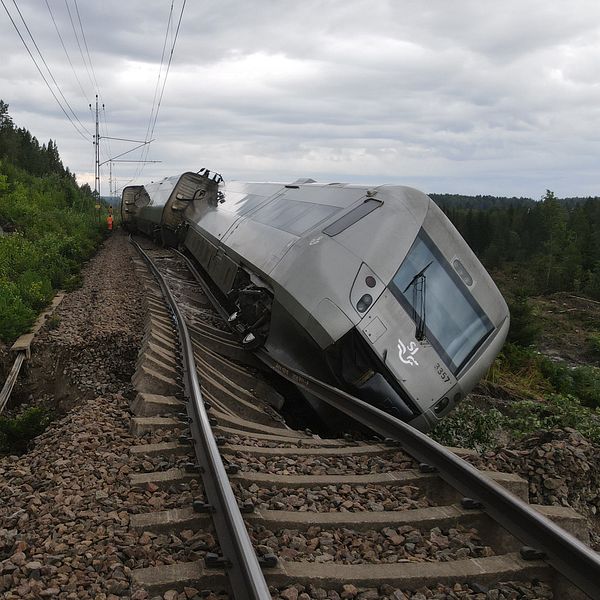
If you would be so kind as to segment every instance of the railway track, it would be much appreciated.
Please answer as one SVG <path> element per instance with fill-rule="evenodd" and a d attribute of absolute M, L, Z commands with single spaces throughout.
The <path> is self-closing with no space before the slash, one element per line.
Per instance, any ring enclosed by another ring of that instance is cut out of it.
<path fill-rule="evenodd" d="M 152 596 L 179 591 L 192 598 L 194 592 L 239 598 L 391 598 L 399 600 L 420 589 L 424 598 L 586 598 L 600 598 L 600 559 L 586 547 L 586 521 L 569 508 L 527 506 L 527 483 L 515 475 L 491 472 L 481 473 L 468 464 L 469 451 L 444 449 L 398 420 L 305 375 L 273 361 L 263 350 L 253 355 L 242 348 L 192 264 L 176 251 L 154 247 L 146 240 L 137 246 L 143 258 L 137 265 L 147 290 L 148 328 L 133 381 L 139 394 L 132 405 L 133 426 L 142 443 L 130 451 L 144 457 L 148 471 L 131 474 L 132 485 L 147 489 L 193 489 L 176 508 L 131 516 L 130 525 L 144 535 L 174 535 L 191 545 L 190 559 L 133 571 L 133 582 Z M 377 439 L 328 439 L 288 427 L 277 411 L 284 400 L 265 374 L 265 365 L 361 421 L 377 434 Z M 198 532 L 215 534 L 209 542 L 198 542 Z"/>

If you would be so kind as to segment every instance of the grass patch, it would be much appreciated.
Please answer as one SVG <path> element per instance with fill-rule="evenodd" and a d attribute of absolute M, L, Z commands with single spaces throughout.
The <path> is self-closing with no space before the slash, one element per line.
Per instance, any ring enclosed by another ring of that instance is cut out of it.
<path fill-rule="evenodd" d="M 487 394 L 493 396 L 499 395 L 509 399 L 496 408 L 485 408 L 470 399 L 464 401 L 432 431 L 432 437 L 443 444 L 479 449 L 487 449 L 503 443 L 507 438 L 516 439 L 538 431 L 569 427 L 575 429 L 591 441 L 600 443 L 600 368 L 587 365 L 573 368 L 559 362 L 555 362 L 531 349 L 507 343 L 491 368 L 482 386 Z"/>
<path fill-rule="evenodd" d="M 31 441 L 45 430 L 52 419 L 52 413 L 45 409 L 37 407 L 29 408 L 19 415 L 13 418 L 9 418 L 0 416 L 0 452 L 8 454 L 13 453 L 22 453 L 26 451 Z"/>
<path fill-rule="evenodd" d="M 11 235 L 0 236 L 0 340 L 9 342 L 28 330 L 39 312 L 49 303 L 57 289 L 63 288 L 69 291 L 81 285 L 79 270 L 84 261 L 90 258 L 101 240 L 105 227 L 103 222 L 99 224 L 92 196 L 78 187 L 72 178 L 53 175 L 35 177 L 7 163 L 0 161 L 0 223 L 10 226 Z"/>
<path fill-rule="evenodd" d="M 600 443 L 600 412 L 596 409 L 582 405 L 578 398 L 568 395 L 552 394 L 544 402 L 526 401 L 520 401 L 508 406 L 508 413 L 504 419 L 503 425 L 505 429 L 520 437 L 542 430 L 547 431 L 552 429 L 569 427 L 578 431 L 592 442 Z"/>
<path fill-rule="evenodd" d="M 588 341 L 591 351 L 595 357 L 600 358 L 600 333 L 593 333 L 588 336 Z"/>
<path fill-rule="evenodd" d="M 502 425 L 504 418 L 501 412 L 495 408 L 489 409 L 482 409 L 476 406 L 471 399 L 465 400 L 430 433 L 431 437 L 440 443 L 449 446 L 479 449 L 486 449 L 496 445 L 497 440 L 495 435 Z"/>
<path fill-rule="evenodd" d="M 48 319 L 47 324 L 48 329 L 52 330 L 58 328 L 59 324 L 60 326 L 61 318 L 55 314 Z"/>
<path fill-rule="evenodd" d="M 570 395 L 579 400 L 583 405 L 593 408 L 600 408 L 600 368 L 588 365 L 572 367 L 560 362 L 555 362 L 531 349 L 507 343 L 487 374 L 485 381 L 511 392 L 517 397 L 523 399 L 535 399 L 540 400 L 552 394 Z"/>
<path fill-rule="evenodd" d="M 485 450 L 504 445 L 506 438 L 518 439 L 540 431 L 547 431 L 558 428 L 562 429 L 568 427 L 576 430 L 594 443 L 600 443 L 600 410 L 582 405 L 578 398 L 568 395 L 552 394 L 543 401 L 529 400 L 519 400 L 505 405 L 502 411 L 495 408 L 484 408 L 477 406 L 473 400 L 467 399 L 452 413 L 441 422 L 430 434 L 437 441 L 446 445 Z"/>

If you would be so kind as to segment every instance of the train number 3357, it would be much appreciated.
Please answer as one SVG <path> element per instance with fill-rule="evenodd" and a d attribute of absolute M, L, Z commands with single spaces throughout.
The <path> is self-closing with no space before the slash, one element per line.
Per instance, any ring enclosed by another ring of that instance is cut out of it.
<path fill-rule="evenodd" d="M 441 363 L 436 363 L 434 367 L 434 369 L 438 374 L 444 382 L 450 382 L 450 377 L 448 374 L 440 364 Z"/>

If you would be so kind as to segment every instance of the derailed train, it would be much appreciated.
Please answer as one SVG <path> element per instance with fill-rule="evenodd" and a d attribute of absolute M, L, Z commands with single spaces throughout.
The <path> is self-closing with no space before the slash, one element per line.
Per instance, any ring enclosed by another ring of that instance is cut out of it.
<path fill-rule="evenodd" d="M 230 320 L 243 334 L 243 343 L 250 347 L 263 345 L 276 359 L 325 380 L 426 431 L 436 425 L 480 380 L 502 347 L 509 325 L 508 307 L 488 273 L 444 214 L 427 195 L 409 187 L 385 185 L 318 184 L 311 180 L 299 180 L 291 184 L 227 182 L 204 169 L 197 173 L 189 172 L 151 184 L 124 188 L 122 200 L 123 225 L 162 240 L 165 244 L 183 246 L 209 276 L 231 310 Z"/>

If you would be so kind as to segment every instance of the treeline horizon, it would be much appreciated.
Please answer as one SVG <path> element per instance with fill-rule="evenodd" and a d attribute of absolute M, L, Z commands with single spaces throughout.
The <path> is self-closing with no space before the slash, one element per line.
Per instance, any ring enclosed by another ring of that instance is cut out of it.
<path fill-rule="evenodd" d="M 432 194 L 432 199 L 438 204 L 488 269 L 498 272 L 512 270 L 514 281 L 509 292 L 530 295 L 536 295 L 562 291 L 583 294 L 595 299 L 600 299 L 600 197 L 558 199 L 552 191 L 548 190 L 540 201 L 524 198 L 500 198 L 492 196 L 464 196 L 448 194 Z"/>
<path fill-rule="evenodd" d="M 524 206 L 529 207 L 534 206 L 545 199 L 545 196 L 537 200 L 530 197 L 522 196 L 519 197 L 497 196 L 485 194 L 471 195 L 444 193 L 429 193 L 428 195 L 439 207 L 451 209 L 451 208 L 488 210 L 494 208 L 520 207 Z M 567 197 L 561 198 L 554 196 L 559 203 L 569 207 L 592 200 L 598 200 L 600 197 L 596 196 Z"/>
<path fill-rule="evenodd" d="M 46 143 L 41 144 L 31 132 L 24 128 L 15 125 L 8 111 L 9 105 L 0 98 L 0 160 L 26 172 L 34 176 L 41 176 L 53 174 L 63 178 L 70 178 L 75 184 L 75 175 L 71 173 L 69 169 L 63 165 L 56 142 L 51 139 Z"/>

